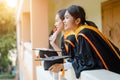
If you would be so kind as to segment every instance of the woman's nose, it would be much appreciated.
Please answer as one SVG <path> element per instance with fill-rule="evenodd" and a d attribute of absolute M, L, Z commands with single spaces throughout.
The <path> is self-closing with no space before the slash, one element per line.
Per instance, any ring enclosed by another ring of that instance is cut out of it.
<path fill-rule="evenodd" d="M 56 26 L 56 23 L 54 23 L 54 26 Z"/>
<path fill-rule="evenodd" d="M 65 23 L 65 19 L 64 18 L 63 23 Z"/>

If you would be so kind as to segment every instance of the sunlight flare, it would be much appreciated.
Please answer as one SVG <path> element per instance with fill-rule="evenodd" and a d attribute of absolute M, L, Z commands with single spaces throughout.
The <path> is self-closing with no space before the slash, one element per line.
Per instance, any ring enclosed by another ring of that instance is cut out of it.
<path fill-rule="evenodd" d="M 8 6 L 11 7 L 16 7 L 17 1 L 18 0 L 6 0 Z"/>

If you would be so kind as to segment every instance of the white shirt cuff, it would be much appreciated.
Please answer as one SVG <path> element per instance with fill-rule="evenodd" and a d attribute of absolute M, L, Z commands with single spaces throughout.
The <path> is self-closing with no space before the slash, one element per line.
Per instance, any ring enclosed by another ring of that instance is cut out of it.
<path fill-rule="evenodd" d="M 73 68 L 72 67 L 72 63 L 68 62 L 67 62 L 63 64 L 64 66 L 64 68 L 65 70 Z"/>

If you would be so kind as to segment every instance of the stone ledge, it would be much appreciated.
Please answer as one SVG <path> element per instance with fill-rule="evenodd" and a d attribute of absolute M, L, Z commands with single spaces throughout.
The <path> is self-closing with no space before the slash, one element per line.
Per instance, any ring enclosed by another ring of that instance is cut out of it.
<path fill-rule="evenodd" d="M 81 72 L 81 80 L 120 80 L 120 74 L 115 73 L 104 69 L 101 69 L 97 70 L 89 70 Z"/>

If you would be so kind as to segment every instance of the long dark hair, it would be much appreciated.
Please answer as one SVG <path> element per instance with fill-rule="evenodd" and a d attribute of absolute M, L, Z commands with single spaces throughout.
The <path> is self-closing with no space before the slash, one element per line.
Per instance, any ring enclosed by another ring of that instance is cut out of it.
<path fill-rule="evenodd" d="M 57 13 L 60 17 L 60 18 L 63 22 L 64 18 L 64 15 L 66 11 L 66 9 L 62 9 L 57 12 Z"/>
<path fill-rule="evenodd" d="M 62 21 L 64 20 L 64 15 L 66 11 L 66 9 L 62 9 L 57 12 L 57 13 Z M 53 34 L 56 30 L 56 28 L 53 29 L 53 31 L 52 29 L 49 35 L 49 36 L 53 35 Z M 54 48 L 50 45 L 50 44 L 49 42 L 49 48 L 52 49 Z"/>
<path fill-rule="evenodd" d="M 71 6 L 67 9 L 67 10 L 71 16 L 75 19 L 80 18 L 81 20 L 80 24 L 79 25 L 79 26 L 82 25 L 86 24 L 90 26 L 93 26 L 97 28 L 96 24 L 95 23 L 91 21 L 87 21 L 86 18 L 86 14 L 84 10 L 81 6 L 73 5 Z"/>
<path fill-rule="evenodd" d="M 62 21 L 64 20 L 64 15 L 66 11 L 66 9 L 62 9 L 57 12 L 57 13 Z M 50 32 L 49 36 L 53 34 L 54 33 L 56 28 L 55 28 Z"/>

